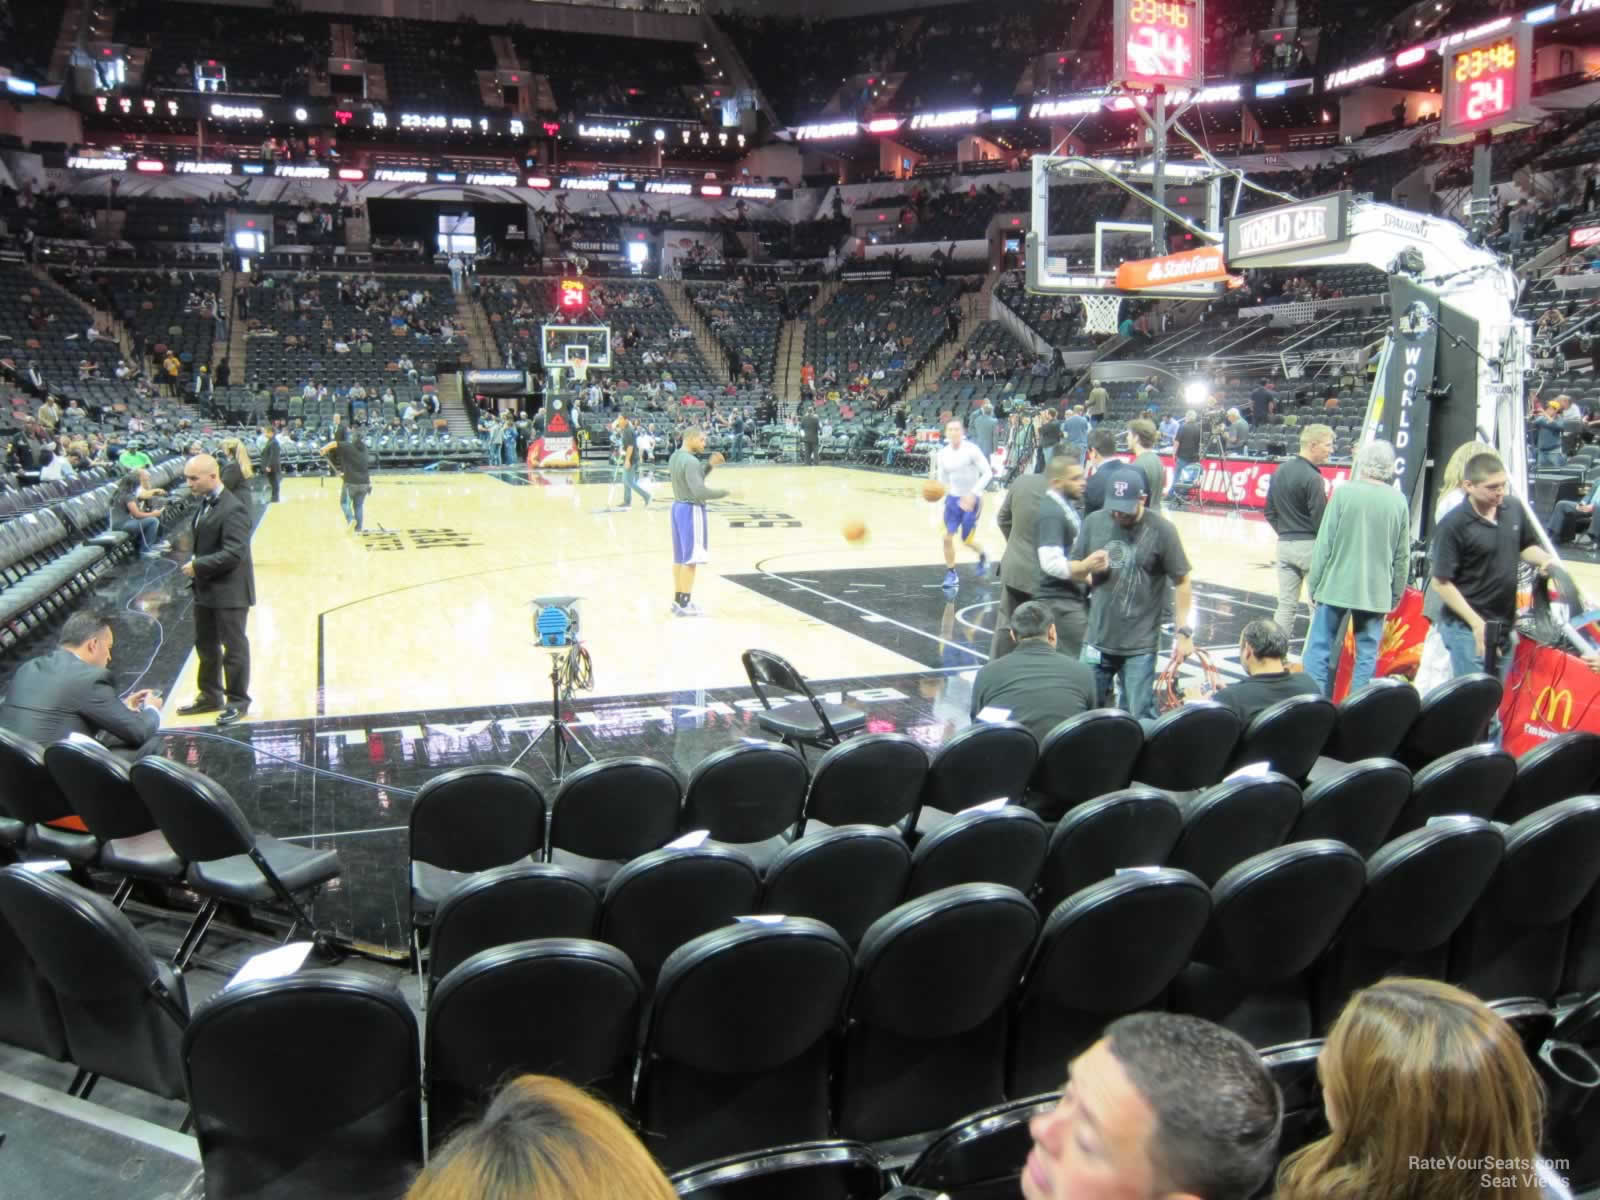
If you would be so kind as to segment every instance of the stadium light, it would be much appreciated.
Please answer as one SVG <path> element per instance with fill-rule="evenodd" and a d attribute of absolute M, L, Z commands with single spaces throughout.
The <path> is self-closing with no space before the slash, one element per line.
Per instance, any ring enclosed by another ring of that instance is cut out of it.
<path fill-rule="evenodd" d="M 1189 380 L 1184 386 L 1183 391 L 1185 403 L 1188 408 L 1196 409 L 1204 407 L 1210 396 L 1209 385 L 1205 380 Z"/>

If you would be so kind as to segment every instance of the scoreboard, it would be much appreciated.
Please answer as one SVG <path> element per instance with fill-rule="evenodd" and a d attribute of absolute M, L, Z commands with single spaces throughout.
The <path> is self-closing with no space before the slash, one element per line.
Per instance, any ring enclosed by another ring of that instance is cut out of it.
<path fill-rule="evenodd" d="M 1113 82 L 1134 87 L 1151 88 L 1156 86 L 1196 88 L 1204 83 L 1204 0 L 1115 0 Z"/>
<path fill-rule="evenodd" d="M 1452 47 L 1444 51 L 1444 87 L 1439 142 L 1460 142 L 1486 130 L 1492 133 L 1506 132 L 1537 123 L 1541 113 L 1531 105 L 1533 53 L 1531 28 L 1523 22 L 1510 28 L 1472 43 Z"/>

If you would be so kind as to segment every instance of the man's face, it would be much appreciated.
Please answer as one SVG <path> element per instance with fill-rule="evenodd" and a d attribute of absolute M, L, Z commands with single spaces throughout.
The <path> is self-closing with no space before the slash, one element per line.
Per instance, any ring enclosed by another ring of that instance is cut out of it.
<path fill-rule="evenodd" d="M 946 427 L 946 437 L 951 447 L 959 447 L 963 439 L 963 430 L 961 425 L 956 422 L 951 422 Z"/>
<path fill-rule="evenodd" d="M 1331 455 L 1333 444 L 1333 438 L 1324 438 L 1312 443 L 1306 450 L 1305 457 L 1314 464 L 1321 465 L 1326 462 Z"/>
<path fill-rule="evenodd" d="M 1503 471 L 1489 477 L 1478 483 L 1467 481 L 1464 485 L 1466 492 L 1476 508 L 1482 511 L 1498 508 L 1504 499 L 1507 488 L 1507 476 Z"/>
<path fill-rule="evenodd" d="M 1124 529 L 1131 529 L 1139 523 L 1145 511 L 1145 501 L 1141 498 L 1138 503 L 1138 508 L 1134 513 L 1113 512 L 1112 515 L 1117 524 Z"/>
<path fill-rule="evenodd" d="M 1035 1144 L 1022 1172 L 1021 1185 L 1025 1200 L 1147 1200 L 1155 1194 L 1155 1177 L 1146 1149 L 1156 1129 L 1156 1116 L 1103 1039 L 1073 1061 L 1062 1099 L 1056 1108 L 1032 1121 L 1030 1130 Z"/>
<path fill-rule="evenodd" d="M 1080 499 L 1086 490 L 1087 474 L 1081 466 L 1073 465 L 1066 468 L 1066 474 L 1058 485 L 1058 490 L 1064 497 L 1075 500 Z"/>
<path fill-rule="evenodd" d="M 220 480 L 216 468 L 190 463 L 185 466 L 185 479 L 191 492 L 197 494 L 205 494 L 214 490 Z"/>
<path fill-rule="evenodd" d="M 104 669 L 109 665 L 113 644 L 114 636 L 111 630 L 107 628 L 100 631 L 85 645 L 88 655 L 87 661 L 98 668 Z"/>

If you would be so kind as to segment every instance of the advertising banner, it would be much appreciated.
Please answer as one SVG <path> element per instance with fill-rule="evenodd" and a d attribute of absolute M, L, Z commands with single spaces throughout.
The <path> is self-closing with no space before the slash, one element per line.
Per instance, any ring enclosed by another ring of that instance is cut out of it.
<path fill-rule="evenodd" d="M 1400 276 L 1390 280 L 1393 329 L 1379 393 L 1375 396 L 1368 425 L 1372 438 L 1389 441 L 1396 451 L 1396 485 L 1409 502 L 1414 500 L 1427 454 L 1430 405 L 1428 395 L 1433 382 L 1438 339 L 1439 305 L 1437 295 Z"/>
<path fill-rule="evenodd" d="M 1281 466 L 1281 460 L 1247 460 L 1209 457 L 1199 460 L 1201 471 L 1198 483 L 1190 492 L 1188 498 L 1202 503 L 1234 506 L 1263 510 L 1271 478 Z M 1330 495 L 1333 487 L 1346 481 L 1350 475 L 1348 467 L 1324 466 L 1320 468 Z M 1161 455 L 1170 487 L 1176 459 L 1170 455 Z"/>
<path fill-rule="evenodd" d="M 1423 614 L 1423 594 L 1418 588 L 1407 588 L 1399 604 L 1386 618 L 1381 636 L 1374 677 L 1396 676 L 1414 680 L 1421 661 L 1423 648 L 1430 624 Z M 1347 628 L 1337 661 L 1332 699 L 1337 703 L 1346 697 L 1353 668 L 1355 650 L 1353 633 Z"/>
<path fill-rule="evenodd" d="M 1525 637 L 1519 640 L 1508 675 L 1500 713 L 1503 749 L 1517 756 L 1575 728 L 1600 732 L 1600 676 L 1586 669 L 1580 658 Z"/>

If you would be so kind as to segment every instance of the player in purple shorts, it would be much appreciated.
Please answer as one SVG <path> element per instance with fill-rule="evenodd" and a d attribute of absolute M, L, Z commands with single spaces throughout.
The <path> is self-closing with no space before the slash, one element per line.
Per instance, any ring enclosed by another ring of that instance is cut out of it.
<path fill-rule="evenodd" d="M 981 495 L 994 476 L 987 458 L 975 443 L 964 438 L 964 428 L 961 420 L 951 420 L 946 427 L 946 444 L 933 456 L 933 477 L 945 487 L 943 552 L 947 570 L 943 583 L 944 588 L 956 588 L 960 584 L 955 568 L 955 542 L 958 531 L 962 543 L 978 555 L 977 573 L 981 578 L 986 572 L 989 557 L 974 537 L 981 510 Z"/>
<path fill-rule="evenodd" d="M 674 567 L 674 595 L 671 611 L 676 616 L 698 616 L 704 613 L 691 599 L 696 566 L 707 561 L 708 521 L 705 504 L 708 500 L 724 498 L 730 494 L 727 490 L 708 488 L 705 483 L 705 473 L 725 461 L 720 453 L 711 454 L 709 465 L 703 465 L 697 456 L 705 448 L 705 434 L 699 427 L 691 427 L 684 432 L 680 448 L 671 455 L 668 466 L 674 498 L 670 513 Z"/>

